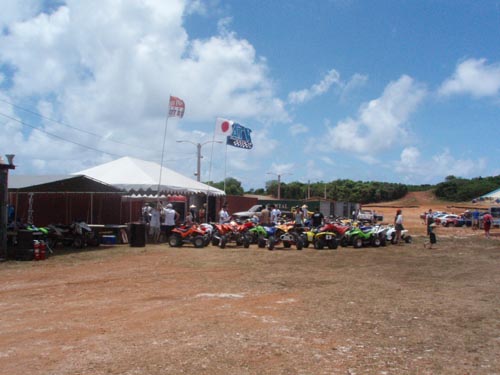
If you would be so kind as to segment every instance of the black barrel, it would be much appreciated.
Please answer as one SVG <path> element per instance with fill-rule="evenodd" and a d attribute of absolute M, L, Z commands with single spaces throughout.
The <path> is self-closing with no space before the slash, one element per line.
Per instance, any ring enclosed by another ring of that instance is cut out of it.
<path fill-rule="evenodd" d="M 146 243 L 146 225 L 143 223 L 130 223 L 129 231 L 130 233 L 130 238 L 129 242 L 131 247 L 145 247 Z"/>

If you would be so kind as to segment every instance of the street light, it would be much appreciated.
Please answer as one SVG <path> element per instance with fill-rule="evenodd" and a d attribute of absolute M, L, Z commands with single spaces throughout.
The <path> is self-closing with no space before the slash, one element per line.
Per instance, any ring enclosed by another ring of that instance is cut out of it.
<path fill-rule="evenodd" d="M 201 155 L 201 149 L 203 145 L 210 143 L 224 143 L 221 141 L 206 141 L 202 143 L 196 143 L 191 141 L 185 140 L 178 140 L 175 142 L 180 143 L 189 143 L 195 145 L 197 148 L 197 170 L 196 174 L 197 178 L 197 181 L 200 181 L 201 160 L 202 156 Z"/>
<path fill-rule="evenodd" d="M 281 173 L 281 174 L 270 172 L 265 173 L 268 174 L 277 176 L 278 180 L 278 190 L 277 199 L 281 199 L 281 194 L 280 189 L 281 191 L 281 176 L 288 175 L 292 175 L 292 173 Z"/>

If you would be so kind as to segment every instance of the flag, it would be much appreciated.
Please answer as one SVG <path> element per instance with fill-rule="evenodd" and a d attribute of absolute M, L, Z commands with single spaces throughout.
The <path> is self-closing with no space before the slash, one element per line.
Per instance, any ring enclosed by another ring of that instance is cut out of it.
<path fill-rule="evenodd" d="M 184 101 L 177 97 L 171 96 L 170 95 L 169 108 L 169 113 L 168 117 L 177 117 L 182 118 L 184 114 L 185 108 L 185 106 Z"/>
<path fill-rule="evenodd" d="M 222 118 L 217 118 L 216 123 L 215 135 L 218 136 L 227 136 L 232 134 L 232 126 L 234 122 L 233 121 Z"/>
<path fill-rule="evenodd" d="M 229 145 L 240 148 L 251 149 L 253 146 L 250 133 L 252 132 L 252 130 L 241 125 L 237 123 L 232 123 L 232 134 L 227 137 L 226 144 Z"/>

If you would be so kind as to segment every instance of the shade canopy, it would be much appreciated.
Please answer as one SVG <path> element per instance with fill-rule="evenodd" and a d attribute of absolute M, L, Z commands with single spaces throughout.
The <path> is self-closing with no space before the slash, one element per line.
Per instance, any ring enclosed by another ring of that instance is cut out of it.
<path fill-rule="evenodd" d="M 165 194 L 183 194 L 185 195 L 202 193 L 211 196 L 223 196 L 226 192 L 185 176 L 168 168 L 160 166 L 160 164 L 130 157 L 123 157 L 73 174 L 84 175 L 106 183 L 120 189 L 130 193 L 149 194 L 152 192 L 159 192 Z M 161 171 L 161 181 L 159 181 L 160 177 L 160 169 Z"/>

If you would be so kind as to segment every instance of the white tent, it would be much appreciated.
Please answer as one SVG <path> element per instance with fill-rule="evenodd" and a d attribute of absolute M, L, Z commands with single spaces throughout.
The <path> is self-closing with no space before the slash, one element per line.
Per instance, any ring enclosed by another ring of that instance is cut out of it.
<path fill-rule="evenodd" d="M 160 192 L 164 194 L 197 194 L 202 193 L 211 196 L 224 196 L 225 192 L 187 177 L 170 169 L 161 166 L 157 163 L 129 157 L 122 157 L 122 158 L 106 163 L 75 173 L 75 175 L 84 175 L 114 186 L 130 193 L 141 193 L 151 194 L 151 192 L 157 192 L 159 187 Z M 159 184 L 160 174 L 161 168 L 161 181 Z"/>
<path fill-rule="evenodd" d="M 482 196 L 480 197 L 484 199 L 489 199 L 493 200 L 500 199 L 500 188 Z"/>

